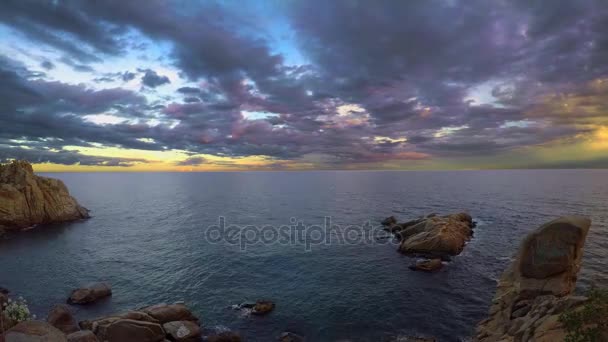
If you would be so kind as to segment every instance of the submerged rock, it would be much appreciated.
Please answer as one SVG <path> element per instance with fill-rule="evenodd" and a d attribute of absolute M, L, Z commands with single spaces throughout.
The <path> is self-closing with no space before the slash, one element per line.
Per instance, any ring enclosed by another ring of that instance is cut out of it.
<path fill-rule="evenodd" d="M 442 268 L 443 266 L 442 262 L 440 258 L 436 258 L 434 259 L 417 261 L 414 265 L 409 266 L 409 268 L 416 271 L 420 271 L 431 272 L 436 271 Z"/>
<path fill-rule="evenodd" d="M 70 304 L 88 304 L 96 301 L 102 298 L 107 297 L 112 295 L 112 292 L 110 284 L 103 282 L 97 283 L 92 283 L 80 288 L 73 290 L 70 296 L 67 301 Z"/>
<path fill-rule="evenodd" d="M 566 333 L 558 318 L 561 313 L 585 302 L 585 298 L 572 296 L 580 266 L 585 241 L 591 222 L 588 218 L 577 216 L 566 216 L 543 225 L 528 235 L 522 243 L 516 258 L 505 271 L 500 279 L 489 313 L 489 317 L 478 324 L 474 341 L 526 341 L 531 340 L 539 342 L 561 341 L 565 339 Z"/>
<path fill-rule="evenodd" d="M 251 314 L 258 315 L 265 315 L 269 313 L 275 308 L 275 304 L 271 301 L 265 300 L 258 300 L 255 304 L 252 309 Z"/>
<path fill-rule="evenodd" d="M 391 216 L 381 221 L 381 224 L 385 226 L 391 226 L 397 223 L 397 220 L 395 216 Z"/>
<path fill-rule="evenodd" d="M 306 340 L 305 338 L 301 336 L 291 332 L 283 332 L 279 337 L 279 342 L 305 342 Z"/>
<path fill-rule="evenodd" d="M 243 340 L 242 339 L 238 333 L 230 331 L 226 331 L 218 334 L 208 336 L 207 339 L 208 342 L 240 342 Z"/>
<path fill-rule="evenodd" d="M 68 190 L 61 180 L 38 176 L 34 174 L 32 166 L 27 161 L 14 161 L 9 164 L 0 165 L 0 229 L 21 229 L 30 227 L 37 224 L 42 224 L 62 222 L 88 218 L 89 214 L 87 209 L 79 205 L 77 201 L 70 195 Z"/>
<path fill-rule="evenodd" d="M 4 333 L 4 342 L 67 342 L 66 336 L 59 330 L 46 322 L 40 321 L 35 321 L 24 321 L 16 325 Z"/>

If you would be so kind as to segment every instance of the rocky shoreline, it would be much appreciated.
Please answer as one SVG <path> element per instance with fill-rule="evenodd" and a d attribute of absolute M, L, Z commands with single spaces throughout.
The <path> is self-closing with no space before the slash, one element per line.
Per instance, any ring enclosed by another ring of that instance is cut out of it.
<path fill-rule="evenodd" d="M 61 180 L 34 175 L 32 165 L 26 161 L 19 161 L 15 160 L 8 164 L 0 164 L 0 236 L 5 231 L 15 231 L 29 228 L 36 225 L 71 221 L 89 218 L 89 211 L 78 203 L 69 193 L 68 189 Z"/>

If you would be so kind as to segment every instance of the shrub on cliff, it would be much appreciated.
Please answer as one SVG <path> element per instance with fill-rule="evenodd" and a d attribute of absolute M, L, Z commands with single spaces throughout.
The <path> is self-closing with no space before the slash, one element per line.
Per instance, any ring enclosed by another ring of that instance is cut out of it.
<path fill-rule="evenodd" d="M 566 311 L 560 315 L 560 320 L 567 331 L 566 342 L 589 342 L 600 341 L 604 338 L 608 331 L 608 289 L 591 289 L 588 295 L 588 300 L 581 306 Z"/>

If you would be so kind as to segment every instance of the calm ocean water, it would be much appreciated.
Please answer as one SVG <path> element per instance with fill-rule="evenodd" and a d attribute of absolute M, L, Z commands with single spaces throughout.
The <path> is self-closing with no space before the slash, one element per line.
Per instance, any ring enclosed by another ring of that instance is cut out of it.
<path fill-rule="evenodd" d="M 0 241 L 0 285 L 28 299 L 34 312 L 43 317 L 53 304 L 65 301 L 70 289 L 91 281 L 105 280 L 113 284 L 113 297 L 96 305 L 75 308 L 78 320 L 161 302 L 186 301 L 202 319 L 203 326 L 210 329 L 227 328 L 240 331 L 250 341 L 273 341 L 284 330 L 306 335 L 312 341 L 379 341 L 388 336 L 402 334 L 432 334 L 442 341 L 453 341 L 470 336 L 475 324 L 485 316 L 498 278 L 526 233 L 544 222 L 564 214 L 589 215 L 593 221 L 578 285 L 581 292 L 592 282 L 608 283 L 608 170 L 521 171 L 406 172 L 245 172 L 223 173 L 126 173 L 52 174 L 47 176 L 63 179 L 80 203 L 90 209 L 93 216 L 90 220 L 27 231 Z M 228 224 L 288 226 L 293 217 L 307 225 L 322 225 L 327 216 L 339 227 L 334 233 L 340 235 L 347 225 L 377 224 L 384 216 L 395 215 L 402 221 L 432 212 L 447 213 L 467 210 L 480 223 L 465 251 L 440 272 L 429 274 L 409 271 L 410 259 L 397 253 L 396 245 L 361 241 L 312 245 L 308 252 L 302 242 L 287 244 L 271 243 L 250 245 L 243 251 L 239 245 L 208 242 L 204 232 L 223 216 Z M 228 307 L 234 304 L 259 298 L 273 299 L 278 307 L 266 317 L 250 317 Z"/>

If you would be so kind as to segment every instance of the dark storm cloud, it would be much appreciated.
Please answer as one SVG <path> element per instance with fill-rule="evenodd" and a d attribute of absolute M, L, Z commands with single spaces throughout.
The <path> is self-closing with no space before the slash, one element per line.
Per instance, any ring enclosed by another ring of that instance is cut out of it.
<path fill-rule="evenodd" d="M 65 150 L 56 151 L 52 151 L 45 149 L 26 149 L 18 147 L 13 147 L 0 145 L 0 162 L 3 163 L 13 159 L 21 159 L 36 163 L 53 163 L 67 165 L 74 165 L 76 164 L 90 166 L 112 166 L 129 167 L 136 163 L 147 163 L 145 159 L 131 158 L 118 158 L 94 156 L 86 155 L 78 152 Z"/>
<path fill-rule="evenodd" d="M 55 66 L 51 61 L 45 60 L 42 62 L 41 63 L 41 67 L 42 67 L 47 70 L 50 70 L 55 68 Z"/>
<path fill-rule="evenodd" d="M 92 142 L 133 148 L 175 149 L 228 156 L 263 155 L 281 159 L 308 159 L 334 165 L 392 160 L 426 159 L 431 157 L 489 155 L 589 132 L 584 126 L 601 121 L 607 92 L 588 85 L 593 79 L 608 76 L 608 7 L 600 0 L 562 1 L 487 1 L 483 0 L 419 1 L 292 1 L 282 7 L 306 62 L 302 65 L 289 65 L 264 36 L 250 34 L 259 28 L 238 16 L 225 4 L 176 3 L 152 0 L 143 5 L 136 1 L 6 1 L 1 5 L 0 20 L 37 42 L 48 44 L 65 54 L 60 60 L 76 70 L 94 72 L 90 63 L 102 61 L 106 56 L 119 56 L 129 49 L 147 47 L 124 35 L 134 30 L 157 42 L 169 42 L 171 53 L 168 58 L 195 87 L 182 86 L 175 94 L 152 104 L 127 89 L 92 90 L 81 86 L 43 80 L 34 72 L 7 62 L 1 72 L 5 81 L 0 86 L 0 119 L 4 127 L 0 138 L 25 137 L 34 142 L 40 137 L 55 137 L 80 146 Z M 150 68 L 134 72 L 95 74 L 97 83 L 115 80 L 127 82 L 141 76 L 144 87 L 155 88 L 171 81 Z M 171 127 L 164 123 L 153 127 L 141 124 L 96 125 L 81 117 L 108 111 L 129 118 L 150 118 L 175 121 Z M 576 113 L 551 105 L 570 101 L 580 108 Z M 247 120 L 242 112 L 269 113 L 267 118 Z M 152 138 L 154 143 L 141 143 L 140 138 Z M 407 139 L 407 143 L 383 138 Z"/>
<path fill-rule="evenodd" d="M 157 74 L 155 71 L 151 70 L 145 70 L 145 72 L 142 78 L 142 84 L 148 87 L 155 88 L 164 84 L 166 84 L 170 83 L 170 81 L 168 77 Z"/>

